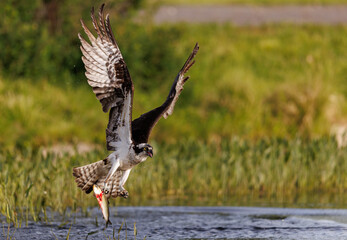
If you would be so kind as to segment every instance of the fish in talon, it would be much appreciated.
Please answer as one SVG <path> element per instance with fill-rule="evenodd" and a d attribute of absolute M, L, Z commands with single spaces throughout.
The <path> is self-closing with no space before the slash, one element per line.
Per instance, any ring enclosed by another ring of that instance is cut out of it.
<path fill-rule="evenodd" d="M 107 228 L 108 224 L 112 224 L 109 219 L 109 206 L 108 199 L 105 197 L 104 193 L 97 185 L 93 185 L 93 189 L 95 197 L 96 197 L 100 207 L 102 211 L 103 217 L 105 219 Z"/>

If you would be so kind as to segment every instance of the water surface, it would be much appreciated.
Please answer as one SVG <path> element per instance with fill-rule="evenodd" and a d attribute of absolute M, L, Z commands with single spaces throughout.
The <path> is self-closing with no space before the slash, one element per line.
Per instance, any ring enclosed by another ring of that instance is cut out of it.
<path fill-rule="evenodd" d="M 8 229 L 8 225 L 3 220 L 0 239 L 10 236 L 14 239 L 65 239 L 69 233 L 69 239 L 112 239 L 113 235 L 118 239 L 118 231 L 122 223 L 126 222 L 119 234 L 120 239 L 134 239 L 134 223 L 136 224 L 137 234 L 136 239 L 188 239 L 347 239 L 347 210 L 337 209 L 314 209 L 280 208 L 240 207 L 119 207 L 111 209 L 111 220 L 113 224 L 106 229 L 99 208 L 92 208 L 85 217 L 80 214 L 72 214 L 69 218 L 59 219 L 45 223 L 28 222 L 28 224 L 16 229 L 12 226 Z"/>

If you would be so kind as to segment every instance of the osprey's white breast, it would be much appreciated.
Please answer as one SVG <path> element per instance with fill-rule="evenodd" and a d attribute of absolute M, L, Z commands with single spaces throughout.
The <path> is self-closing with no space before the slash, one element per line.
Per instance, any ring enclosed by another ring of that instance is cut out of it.
<path fill-rule="evenodd" d="M 112 160 L 113 159 L 118 159 L 120 163 L 119 168 L 124 171 L 130 169 L 136 165 L 146 160 L 148 156 L 144 155 L 145 156 L 141 155 L 142 156 L 136 155 L 136 154 L 132 146 L 128 147 L 130 148 L 117 148 L 117 150 L 110 154 Z"/>

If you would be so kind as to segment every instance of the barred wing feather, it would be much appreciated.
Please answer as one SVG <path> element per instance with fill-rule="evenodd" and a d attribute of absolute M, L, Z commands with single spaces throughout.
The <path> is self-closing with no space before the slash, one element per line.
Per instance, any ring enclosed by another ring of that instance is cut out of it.
<path fill-rule="evenodd" d="M 99 10 L 99 22 L 95 17 L 93 7 L 91 13 L 92 23 L 97 34 L 97 38 L 92 34 L 81 19 L 82 26 L 90 42 L 89 44 L 79 33 L 78 35 L 81 42 L 82 60 L 85 66 L 88 83 L 92 88 L 97 98 L 101 103 L 103 111 L 107 112 L 111 109 L 109 116 L 109 121 L 106 132 L 107 149 L 115 151 L 117 147 L 111 143 L 123 141 L 130 145 L 131 139 L 132 100 L 133 96 L 133 85 L 128 70 L 111 29 L 108 13 L 104 18 L 104 3 Z"/>

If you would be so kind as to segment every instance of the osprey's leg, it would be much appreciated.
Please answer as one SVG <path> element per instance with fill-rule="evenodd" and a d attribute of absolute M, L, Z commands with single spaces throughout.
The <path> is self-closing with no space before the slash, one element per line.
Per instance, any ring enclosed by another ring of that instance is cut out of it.
<path fill-rule="evenodd" d="M 123 187 L 129 176 L 131 169 L 129 169 L 125 171 L 124 172 L 120 182 L 120 187 Z"/>
<path fill-rule="evenodd" d="M 129 197 L 127 196 L 129 195 L 127 190 L 123 187 L 129 176 L 131 169 L 129 169 L 124 171 L 121 179 L 119 185 L 119 189 L 117 190 L 119 193 L 119 195 L 125 198 Z"/>
<path fill-rule="evenodd" d="M 104 192 L 105 194 L 109 194 L 110 192 L 110 185 L 108 183 L 110 177 L 116 172 L 120 165 L 119 159 L 118 159 L 113 156 L 112 155 L 110 160 L 109 158 L 110 162 L 111 160 L 112 166 L 107 175 L 104 183 Z"/>

